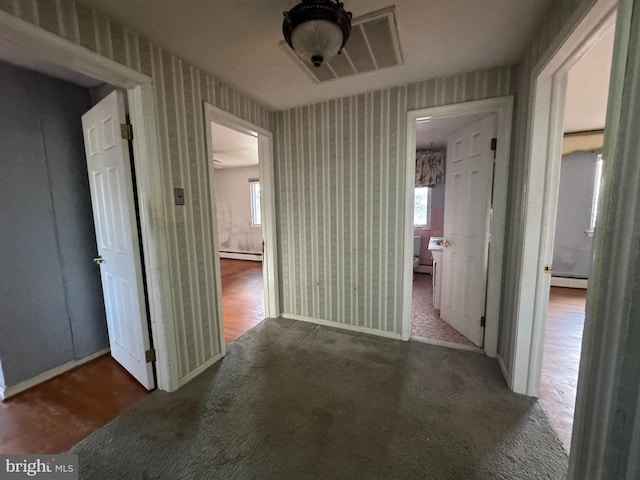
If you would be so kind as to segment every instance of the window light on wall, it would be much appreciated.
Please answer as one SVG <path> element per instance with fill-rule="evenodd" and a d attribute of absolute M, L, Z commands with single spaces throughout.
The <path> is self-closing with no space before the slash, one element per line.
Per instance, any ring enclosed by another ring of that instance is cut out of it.
<path fill-rule="evenodd" d="M 603 159 L 600 153 L 597 158 L 596 165 L 596 169 L 594 183 L 594 187 L 592 201 L 590 220 L 589 226 L 585 233 L 590 237 L 592 237 L 594 232 L 597 220 L 597 212 L 600 196 L 602 184 Z"/>
<path fill-rule="evenodd" d="M 249 180 L 250 192 L 251 216 L 251 227 L 261 227 L 261 213 L 260 190 L 260 184 L 259 180 Z"/>

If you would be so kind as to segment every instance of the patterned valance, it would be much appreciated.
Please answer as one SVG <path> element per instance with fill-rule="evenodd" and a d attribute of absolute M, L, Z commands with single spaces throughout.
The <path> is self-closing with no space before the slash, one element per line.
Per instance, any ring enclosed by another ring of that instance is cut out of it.
<path fill-rule="evenodd" d="M 445 152 L 442 150 L 416 150 L 416 164 L 415 183 L 416 187 L 434 186 L 438 184 L 444 183 L 445 165 Z"/>

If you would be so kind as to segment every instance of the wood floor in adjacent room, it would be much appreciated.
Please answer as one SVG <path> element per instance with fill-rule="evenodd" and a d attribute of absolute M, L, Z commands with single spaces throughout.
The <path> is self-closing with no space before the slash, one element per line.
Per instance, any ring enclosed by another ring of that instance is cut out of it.
<path fill-rule="evenodd" d="M 0 404 L 0 454 L 48 454 L 62 453 L 133 406 L 149 393 L 109 355 L 105 355 L 8 399 Z M 261 262 L 221 259 L 225 341 L 230 342 L 264 319 L 264 300 Z"/>
<path fill-rule="evenodd" d="M 148 394 L 147 390 L 130 376 L 111 356 L 107 354 L 14 396 L 0 403 L 0 454 L 54 454 L 64 452 L 88 435 L 106 424 L 123 412 L 129 409 Z"/>
<path fill-rule="evenodd" d="M 228 259 L 221 259 L 222 298 L 225 342 L 229 343 L 262 321 L 265 316 L 262 262 Z"/>
<path fill-rule="evenodd" d="M 586 290 L 566 288 L 552 287 L 550 294 L 545 335 L 544 353 L 539 400 L 568 453 L 571 440 L 582 338 L 585 318 L 585 310 Z"/>

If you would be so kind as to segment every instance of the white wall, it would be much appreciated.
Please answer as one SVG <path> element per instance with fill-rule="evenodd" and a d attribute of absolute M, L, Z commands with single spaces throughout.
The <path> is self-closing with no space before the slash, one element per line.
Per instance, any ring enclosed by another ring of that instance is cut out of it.
<path fill-rule="evenodd" d="M 259 170 L 257 166 L 215 170 L 215 190 L 219 246 L 220 252 L 249 253 L 262 253 L 262 228 L 251 226 L 251 208 L 249 180 L 259 179 Z"/>

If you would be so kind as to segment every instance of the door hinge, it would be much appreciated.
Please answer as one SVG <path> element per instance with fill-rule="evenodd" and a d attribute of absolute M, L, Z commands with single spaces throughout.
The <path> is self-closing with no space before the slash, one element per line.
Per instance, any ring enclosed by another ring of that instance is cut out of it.
<path fill-rule="evenodd" d="M 483 328 L 485 326 L 486 322 L 486 317 L 484 316 L 482 316 L 480 320 L 480 324 Z"/>
<path fill-rule="evenodd" d="M 120 124 L 121 135 L 122 139 L 124 139 L 129 141 L 133 140 L 133 128 L 131 124 Z"/>
<path fill-rule="evenodd" d="M 497 138 L 492 138 L 490 147 L 494 154 L 494 159 L 496 158 L 497 144 Z"/>
<path fill-rule="evenodd" d="M 155 349 L 150 349 L 146 351 L 145 352 L 145 359 L 146 363 L 156 362 L 156 358 Z"/>
<path fill-rule="evenodd" d="M 553 266 L 552 264 L 548 264 L 544 266 L 544 272 L 548 274 L 551 274 L 553 270 Z"/>

